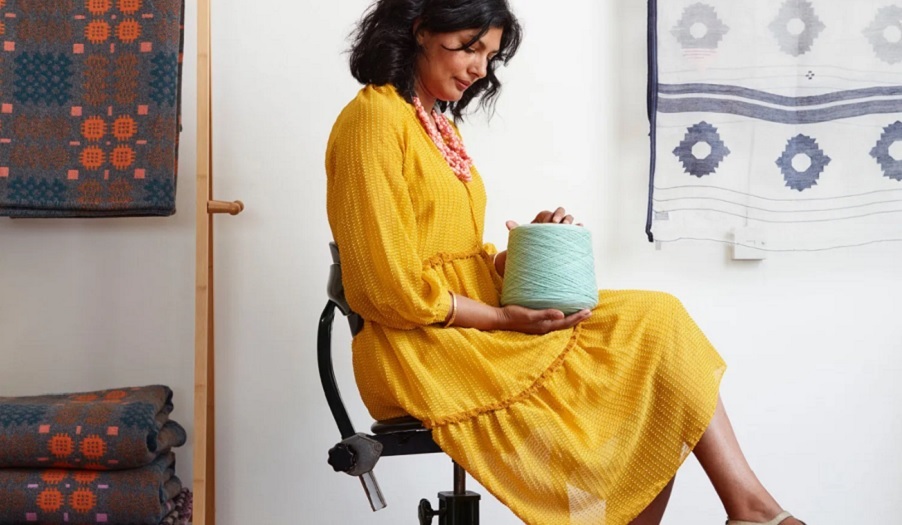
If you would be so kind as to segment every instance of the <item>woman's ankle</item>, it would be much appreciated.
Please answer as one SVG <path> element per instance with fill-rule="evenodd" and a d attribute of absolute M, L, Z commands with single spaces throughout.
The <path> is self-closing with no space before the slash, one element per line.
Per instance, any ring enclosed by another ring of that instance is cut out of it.
<path fill-rule="evenodd" d="M 765 523 L 773 519 L 783 511 L 779 504 L 768 494 L 767 496 L 755 497 L 750 497 L 745 500 L 730 506 L 733 508 L 727 509 L 729 519 L 734 520 Z"/>

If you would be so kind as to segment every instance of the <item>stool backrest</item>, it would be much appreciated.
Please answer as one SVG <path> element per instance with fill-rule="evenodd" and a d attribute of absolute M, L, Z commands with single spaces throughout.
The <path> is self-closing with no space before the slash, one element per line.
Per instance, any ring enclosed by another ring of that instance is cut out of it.
<path fill-rule="evenodd" d="M 334 242 L 330 242 L 329 245 L 333 263 L 330 268 L 330 273 L 327 285 L 327 294 L 330 300 L 334 302 L 339 309 L 348 319 L 352 335 L 356 335 L 363 328 L 363 319 L 356 313 L 352 311 L 345 297 L 342 279 L 342 274 L 339 251 L 337 246 Z"/>
<path fill-rule="evenodd" d="M 345 298 L 341 272 L 340 258 L 337 245 L 333 242 L 329 242 L 333 261 L 330 270 L 327 292 L 329 299 L 320 319 L 318 332 L 317 347 L 318 364 L 321 381 L 328 404 L 344 440 L 355 434 L 354 428 L 346 409 L 343 403 L 333 369 L 331 353 L 331 335 L 336 307 L 347 317 L 352 335 L 356 335 L 363 327 L 363 319 L 351 309 Z"/>

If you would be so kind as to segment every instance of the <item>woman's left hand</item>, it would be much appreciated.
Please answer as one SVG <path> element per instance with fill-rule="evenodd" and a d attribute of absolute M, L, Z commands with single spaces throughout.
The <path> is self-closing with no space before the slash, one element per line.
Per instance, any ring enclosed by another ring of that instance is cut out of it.
<path fill-rule="evenodd" d="M 538 213 L 532 222 L 533 224 L 544 223 L 569 224 L 573 224 L 574 220 L 573 216 L 566 213 L 566 211 L 563 207 L 559 207 L 554 211 L 545 210 Z M 509 220 L 505 223 L 509 231 L 520 225 L 513 220 Z M 576 226 L 582 226 L 582 223 L 577 223 Z"/>

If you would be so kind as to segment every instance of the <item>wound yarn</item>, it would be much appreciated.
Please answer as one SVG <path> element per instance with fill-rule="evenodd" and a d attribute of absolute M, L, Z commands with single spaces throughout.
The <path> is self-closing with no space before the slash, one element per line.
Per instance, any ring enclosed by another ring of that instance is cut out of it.
<path fill-rule="evenodd" d="M 567 224 L 540 223 L 519 226 L 510 231 L 501 302 L 504 305 L 512 304 L 535 309 L 551 308 L 560 310 L 568 315 L 584 309 L 592 309 L 597 305 L 598 299 L 591 234 L 586 228 Z"/>

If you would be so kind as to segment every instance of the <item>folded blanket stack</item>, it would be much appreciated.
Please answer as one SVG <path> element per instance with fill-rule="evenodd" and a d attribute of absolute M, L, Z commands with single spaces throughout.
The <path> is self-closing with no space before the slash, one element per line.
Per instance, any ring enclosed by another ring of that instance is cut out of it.
<path fill-rule="evenodd" d="M 191 498 L 175 474 L 175 456 L 171 449 L 185 444 L 187 437 L 183 427 L 168 417 L 173 408 L 171 388 L 163 386 L 149 386 L 83 393 L 10 398 L 0 396 L 0 524 L 47 524 L 102 523 L 135 525 L 186 524 L 191 516 Z"/>

